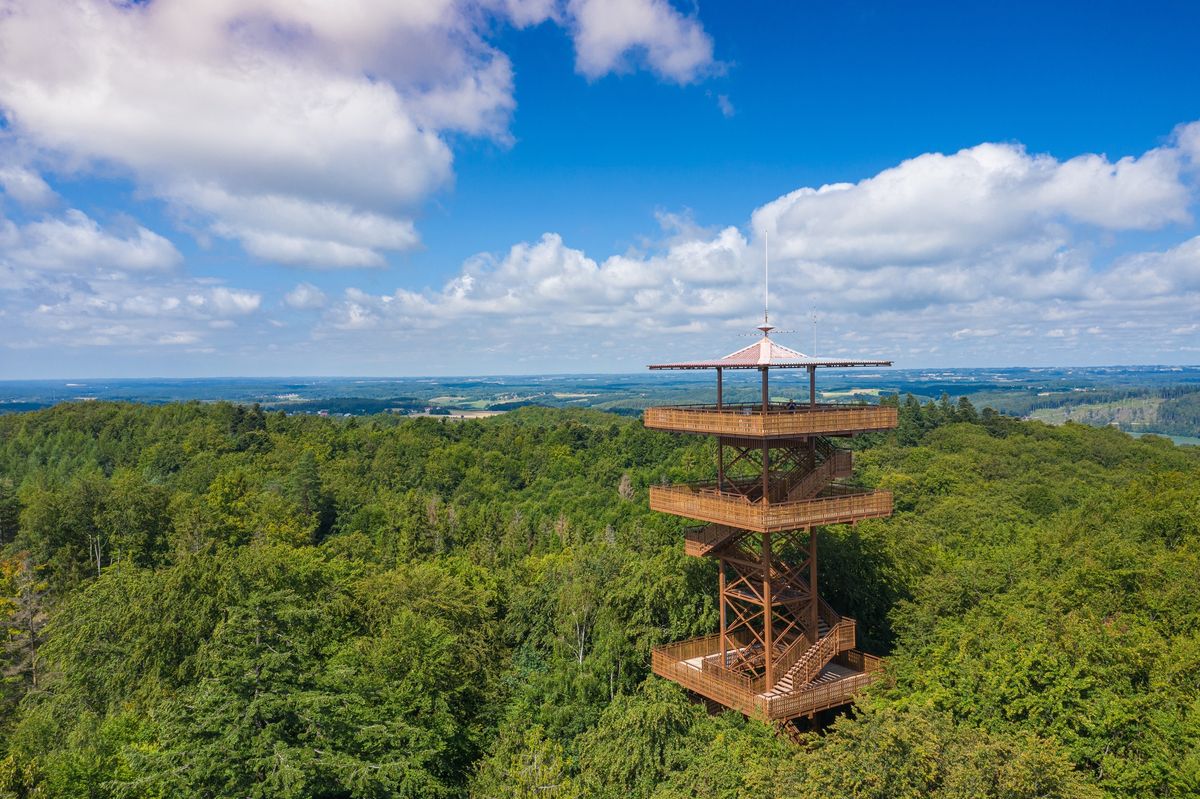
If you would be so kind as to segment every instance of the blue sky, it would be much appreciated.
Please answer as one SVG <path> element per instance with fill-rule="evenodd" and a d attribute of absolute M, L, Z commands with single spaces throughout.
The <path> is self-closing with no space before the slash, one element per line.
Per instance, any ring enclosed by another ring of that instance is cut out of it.
<path fill-rule="evenodd" d="M 1195 222 L 1200 174 L 1199 9 L 1195 4 L 669 3 L 664 0 L 487 0 L 406 4 L 368 0 L 298 7 L 282 0 L 13 2 L 0 24 L 0 378 L 47 377 L 323 374 L 414 375 L 636 370 L 652 360 L 718 355 L 741 346 L 759 311 L 763 234 L 772 242 L 773 322 L 805 332 L 784 343 L 810 350 L 809 316 L 817 313 L 819 354 L 889 356 L 906 367 L 1200 362 L 1200 239 Z"/>

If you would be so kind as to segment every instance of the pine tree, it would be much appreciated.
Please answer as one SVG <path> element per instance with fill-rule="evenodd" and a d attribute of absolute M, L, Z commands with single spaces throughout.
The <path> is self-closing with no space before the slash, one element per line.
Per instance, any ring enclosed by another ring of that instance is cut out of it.
<path fill-rule="evenodd" d="M 3 675 L 6 681 L 17 683 L 23 693 L 38 688 L 38 651 L 44 639 L 44 630 L 47 620 L 45 605 L 47 583 L 41 579 L 29 553 L 22 553 L 13 561 L 14 571 L 12 580 L 15 590 L 11 599 L 11 613 L 3 621 L 5 661 Z"/>
<path fill-rule="evenodd" d="M 959 422 L 979 423 L 979 416 L 975 408 L 966 396 L 961 396 L 957 404 L 956 417 Z"/>
<path fill-rule="evenodd" d="M 290 497 L 305 515 L 314 514 L 319 510 L 321 502 L 321 483 L 316 461 L 312 451 L 306 449 L 292 468 L 289 478 L 289 491 Z"/>
<path fill-rule="evenodd" d="M 12 479 L 0 479 L 0 546 L 7 544 L 15 539 L 19 528 L 20 505 Z"/>

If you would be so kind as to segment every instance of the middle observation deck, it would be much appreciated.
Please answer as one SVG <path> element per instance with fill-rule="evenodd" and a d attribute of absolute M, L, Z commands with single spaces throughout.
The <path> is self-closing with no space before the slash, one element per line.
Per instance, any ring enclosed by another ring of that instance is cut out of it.
<path fill-rule="evenodd" d="M 742 404 L 661 406 L 645 409 L 643 419 L 645 427 L 665 431 L 758 439 L 792 439 L 810 436 L 849 435 L 895 428 L 898 423 L 898 409 L 890 406 L 833 404 L 754 404 Z"/>
<path fill-rule="evenodd" d="M 892 492 L 843 486 L 831 486 L 819 496 L 807 499 L 766 502 L 723 490 L 715 483 L 650 486 L 649 503 L 652 510 L 738 529 L 760 532 L 779 532 L 826 525 L 848 523 L 891 515 L 893 507 Z"/>

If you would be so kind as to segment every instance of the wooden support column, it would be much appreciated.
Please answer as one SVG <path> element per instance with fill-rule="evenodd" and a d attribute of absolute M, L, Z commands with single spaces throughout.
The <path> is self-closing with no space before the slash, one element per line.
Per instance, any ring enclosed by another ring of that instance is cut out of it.
<path fill-rule="evenodd" d="M 771 546 L 771 532 L 765 532 L 762 539 L 763 599 L 764 603 L 763 614 L 764 633 L 763 638 L 765 650 L 764 654 L 765 666 L 765 682 L 768 689 L 774 686 L 775 678 L 774 671 L 772 593 L 770 576 L 772 555 Z"/>
<path fill-rule="evenodd" d="M 769 493 L 770 485 L 770 467 L 769 446 L 765 439 L 762 446 L 762 497 L 761 502 L 765 505 L 770 504 L 770 497 Z"/>
<path fill-rule="evenodd" d="M 720 628 L 721 662 L 722 667 L 728 667 L 729 663 L 727 655 L 728 650 L 727 641 L 727 620 L 726 597 L 726 565 L 724 559 L 718 559 L 719 586 Z"/>
<path fill-rule="evenodd" d="M 724 448 L 721 437 L 717 436 L 717 443 L 718 479 L 717 488 L 718 494 L 722 493 L 725 481 L 724 470 Z M 723 409 L 723 371 L 721 367 L 716 367 L 717 386 L 716 403 L 718 412 Z M 724 630 L 724 624 L 722 621 L 722 630 Z M 724 614 L 724 609 L 722 605 L 722 614 Z"/>
<path fill-rule="evenodd" d="M 807 366 L 809 379 L 809 401 L 810 407 L 816 405 L 815 388 L 815 381 L 816 367 L 813 365 Z"/>
<path fill-rule="evenodd" d="M 809 570 L 810 598 L 809 623 L 812 634 L 812 643 L 815 644 L 819 638 L 819 607 L 817 573 L 817 527 L 809 527 Z"/>
<path fill-rule="evenodd" d="M 725 479 L 724 456 L 724 446 L 722 437 L 717 436 L 717 459 L 718 477 L 717 490 L 718 494 L 723 493 Z"/>
<path fill-rule="evenodd" d="M 762 448 L 762 501 L 764 505 L 770 502 L 769 488 L 770 472 L 769 446 L 768 441 L 764 438 Z M 769 398 L 768 369 L 760 366 L 762 391 L 761 401 L 765 424 L 765 417 L 769 409 Z"/>

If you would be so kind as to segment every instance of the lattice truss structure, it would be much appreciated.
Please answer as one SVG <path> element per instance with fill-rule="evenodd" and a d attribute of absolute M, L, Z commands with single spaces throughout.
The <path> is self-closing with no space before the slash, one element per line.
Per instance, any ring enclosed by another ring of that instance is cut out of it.
<path fill-rule="evenodd" d="M 891 362 L 808 356 L 777 344 L 770 337 L 771 327 L 764 324 L 760 342 L 718 360 L 656 365 L 651 369 L 715 369 L 717 377 L 716 405 L 680 406 L 647 409 L 643 420 L 648 428 L 713 435 L 717 443 L 716 480 L 701 483 L 651 487 L 651 508 L 705 522 L 684 532 L 687 553 L 717 559 L 720 629 L 712 636 L 656 647 L 652 657 L 654 671 L 711 700 L 766 720 L 785 721 L 847 703 L 873 676 L 879 660 L 856 649 L 855 620 L 840 615 L 820 598 L 817 577 L 818 527 L 891 515 L 891 494 L 856 487 L 846 482 L 852 475 L 852 455 L 833 441 L 865 432 L 895 427 L 895 407 L 820 404 L 816 402 L 815 372 L 818 367 L 883 366 Z M 761 402 L 731 406 L 723 401 L 723 374 L 726 369 L 757 369 L 761 374 Z M 768 371 L 780 368 L 806 368 L 809 379 L 807 403 L 771 401 Z"/>

